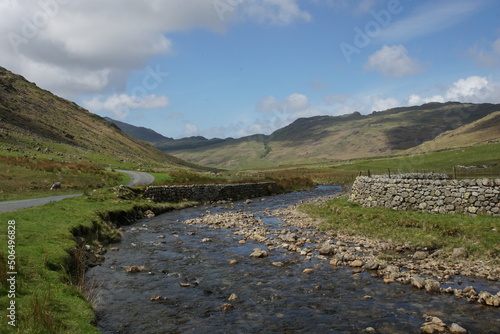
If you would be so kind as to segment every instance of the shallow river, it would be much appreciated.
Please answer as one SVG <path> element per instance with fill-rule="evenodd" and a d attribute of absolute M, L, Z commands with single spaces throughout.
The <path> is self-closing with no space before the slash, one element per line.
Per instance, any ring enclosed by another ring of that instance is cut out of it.
<path fill-rule="evenodd" d="M 238 210 L 253 213 L 274 228 L 282 228 L 282 222 L 262 212 L 267 209 L 283 208 L 305 198 L 329 195 L 341 189 L 337 187 L 319 187 L 314 190 L 258 199 L 249 204 L 238 202 L 230 209 L 227 204 L 202 206 L 164 214 L 151 219 L 145 219 L 125 228 L 122 242 L 110 247 L 119 247 L 118 251 L 108 251 L 103 265 L 88 270 L 87 280 L 96 283 L 98 328 L 104 333 L 344 333 L 360 333 L 370 326 L 378 333 L 420 333 L 424 314 L 436 316 L 448 324 L 456 323 L 473 333 L 500 333 L 500 309 L 469 303 L 465 300 L 446 295 L 432 295 L 407 285 L 393 284 L 388 285 L 366 272 L 354 274 L 352 268 L 329 266 L 328 261 L 315 259 L 307 260 L 304 256 L 281 249 L 271 250 L 268 258 L 249 258 L 254 248 L 266 249 L 265 245 L 254 242 L 239 243 L 240 237 L 234 235 L 231 229 L 214 230 L 207 227 L 183 224 L 183 220 L 195 218 L 209 210 L 213 213 Z M 147 271 L 132 273 L 124 272 L 128 266 L 145 266 Z M 305 268 L 315 269 L 313 273 L 306 275 L 302 273 Z M 276 267 L 272 262 L 283 262 L 285 267 Z"/>

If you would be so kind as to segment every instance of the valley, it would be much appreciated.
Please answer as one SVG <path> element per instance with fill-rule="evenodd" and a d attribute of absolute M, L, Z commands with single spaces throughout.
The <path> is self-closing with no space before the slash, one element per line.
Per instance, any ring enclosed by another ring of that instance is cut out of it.
<path fill-rule="evenodd" d="M 274 182 L 279 192 L 297 200 L 306 194 L 317 185 L 336 185 L 333 192 L 348 191 L 358 175 L 416 172 L 436 172 L 459 178 L 497 178 L 500 174 L 500 148 L 499 105 L 489 104 L 436 103 L 387 110 L 366 115 L 320 116 L 300 119 L 269 135 L 258 134 L 242 138 L 210 139 L 199 137 L 172 139 L 148 129 L 100 117 L 27 81 L 0 67 L 0 200 L 5 201 L 45 197 L 52 195 L 73 197 L 39 207 L 0 213 L 0 222 L 17 221 L 16 250 L 21 256 L 16 264 L 19 286 L 17 298 L 19 333 L 98 333 L 95 310 L 103 314 L 96 294 L 100 283 L 84 275 L 89 267 L 108 268 L 107 258 L 127 262 L 132 257 L 120 256 L 121 241 L 124 237 L 126 253 L 129 239 L 151 234 L 148 230 L 155 217 L 160 221 L 169 217 L 159 215 L 173 210 L 172 217 L 180 218 L 170 228 L 180 228 L 191 211 L 210 220 L 213 215 L 208 211 L 216 209 L 233 216 L 233 207 L 260 208 L 248 214 L 261 215 L 263 210 L 271 220 L 269 202 L 280 201 L 280 197 L 263 198 L 259 201 L 222 202 L 215 206 L 181 210 L 201 204 L 196 202 L 157 203 L 140 195 L 146 185 L 175 185 Z M 494 217 L 471 217 L 395 211 L 383 208 L 362 208 L 341 198 L 328 197 L 292 208 L 280 203 L 275 216 L 286 221 L 291 211 L 298 234 L 321 236 L 321 243 L 336 235 L 344 257 L 353 256 L 353 250 L 361 247 L 343 247 L 343 240 L 366 240 L 390 238 L 394 247 L 418 252 L 430 249 L 443 255 L 443 267 L 455 247 L 465 247 L 470 257 L 459 263 L 464 272 L 483 278 L 485 270 L 497 281 L 498 269 L 498 235 L 491 232 L 498 228 L 498 219 Z M 174 252 L 196 252 L 213 245 L 212 252 L 246 251 L 254 246 L 265 247 L 282 262 L 293 260 L 288 269 L 264 262 L 257 265 L 245 254 L 239 254 L 241 263 L 270 272 L 286 272 L 302 291 L 312 284 L 310 279 L 328 279 L 332 274 L 332 262 L 327 263 L 324 256 L 315 254 L 323 245 L 293 245 L 290 254 L 273 238 L 250 234 L 233 245 L 236 240 L 196 227 L 201 236 L 231 245 L 226 248 L 206 240 L 199 243 L 197 233 L 180 236 L 184 244 L 173 244 Z M 363 274 L 360 286 L 377 285 L 379 289 L 395 290 L 389 284 L 370 277 L 368 269 L 335 262 L 333 270 L 349 287 Z M 210 302 L 210 313 L 224 318 L 234 309 L 242 308 L 255 309 L 252 301 L 236 301 L 222 310 L 218 302 L 227 296 L 221 295 L 215 298 L 202 298 L 199 303 Z M 391 250 L 372 257 L 383 267 L 397 265 L 412 266 L 414 262 L 405 260 L 406 253 Z M 392 309 L 392 297 L 382 300 L 375 292 L 371 292 L 378 302 L 387 306 L 386 313 L 377 313 L 381 320 L 390 314 L 397 319 L 399 311 Z M 393 328 L 389 323 L 360 321 L 340 328 L 361 329 L 370 326 Z M 198 283 L 186 276 L 178 292 L 183 296 L 187 288 L 196 295 Z M 7 279 L 6 253 L 0 251 L 0 278 L 3 283 Z M 482 313 L 477 315 L 484 323 L 467 322 L 470 329 L 488 328 L 488 317 Z M 166 273 L 152 270 L 145 280 L 148 285 Z M 155 234 L 145 247 L 163 247 L 162 239 Z M 100 330 L 124 326 L 123 320 L 111 325 L 101 321 Z M 414 312 L 424 312 L 410 299 L 403 303 Z M 458 301 L 449 299 L 433 309 L 444 310 Z M 307 216 L 323 223 L 302 228 Z M 423 321 L 411 315 L 409 328 L 417 328 Z M 0 302 L 7 303 L 6 285 L 1 285 Z M 157 309 L 153 299 L 143 299 L 140 303 Z M 166 327 L 183 328 L 173 317 Z M 129 278 L 131 274 L 120 269 L 112 274 Z M 63 189 L 49 190 L 53 182 L 61 182 Z M 439 300 L 442 296 L 424 296 L 418 300 Z M 491 283 L 481 281 L 480 289 L 492 288 Z M 379 271 L 382 278 L 391 280 L 391 273 Z M 448 315 L 446 322 L 459 321 L 456 315 Z M 134 181 L 142 183 L 134 187 L 120 186 Z M 467 313 L 471 307 L 462 302 L 460 309 Z M 406 294 L 406 286 L 398 285 L 396 290 Z M 231 322 L 237 324 L 243 318 L 231 316 Z M 7 332 L 11 329 L 1 323 L 0 331 Z M 290 316 L 285 306 L 280 312 L 285 317 Z M 266 325 L 273 327 L 273 320 L 266 317 Z M 6 244 L 8 235 L 2 234 L 0 241 Z M 260 325 L 248 319 L 250 328 Z M 309 260 L 314 261 L 315 269 L 308 267 Z M 167 302 L 159 292 L 155 297 Z M 410 276 L 397 276 L 407 282 Z M 330 299 L 321 297 L 318 301 L 324 303 Z M 327 326 L 327 316 L 320 321 Z M 329 293 L 337 290 L 332 288 L 323 291 Z M 235 222 L 243 224 L 236 214 Z M 111 286 L 107 292 L 116 295 Z M 306 260 L 298 258 L 302 251 Z M 451 266 L 445 273 L 453 273 Z"/>

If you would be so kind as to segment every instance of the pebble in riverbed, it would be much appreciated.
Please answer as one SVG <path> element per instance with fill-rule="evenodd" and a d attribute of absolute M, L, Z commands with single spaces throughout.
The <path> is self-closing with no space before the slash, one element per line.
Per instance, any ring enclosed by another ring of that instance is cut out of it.
<path fill-rule="evenodd" d="M 457 291 L 441 286 L 455 276 L 475 276 L 495 281 L 500 278 L 500 266 L 480 261 L 473 262 L 467 260 L 467 252 L 463 249 L 457 248 L 450 257 L 439 250 L 416 249 L 408 245 L 397 244 L 393 242 L 330 232 L 322 233 L 317 230 L 320 221 L 310 218 L 305 214 L 298 211 L 296 205 L 273 211 L 266 209 L 260 213 L 275 217 L 282 221 L 282 228 L 275 228 L 267 225 L 253 214 L 240 211 L 211 214 L 210 212 L 198 218 L 184 221 L 190 225 L 203 225 L 215 229 L 231 229 L 241 244 L 251 240 L 266 245 L 270 251 L 276 248 L 282 248 L 302 255 L 309 259 L 314 257 L 329 261 L 332 266 L 346 265 L 352 267 L 354 271 L 371 270 L 373 276 L 378 276 L 386 282 L 395 282 L 405 284 L 412 284 L 415 288 L 424 289 L 430 293 L 454 293 L 457 298 L 466 298 L 470 301 L 496 307 L 500 307 L 500 293 L 496 295 L 480 292 L 471 295 L 470 291 Z M 257 258 L 268 257 L 269 253 L 258 248 L 250 256 Z M 317 199 L 318 204 L 325 199 Z"/>
<path fill-rule="evenodd" d="M 468 331 L 459 325 L 454 323 L 449 326 L 437 317 L 427 316 L 423 316 L 426 318 L 426 322 L 421 326 L 421 333 L 424 334 L 444 333 L 459 334 L 466 334 Z"/>

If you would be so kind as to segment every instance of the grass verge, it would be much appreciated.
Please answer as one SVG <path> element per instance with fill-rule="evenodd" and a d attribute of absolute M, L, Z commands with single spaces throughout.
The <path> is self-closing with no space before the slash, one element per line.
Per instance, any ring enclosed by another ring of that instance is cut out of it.
<path fill-rule="evenodd" d="M 115 227 L 133 221 L 142 215 L 138 213 L 150 209 L 158 213 L 183 207 L 188 204 L 155 204 L 142 199 L 124 200 L 118 198 L 115 191 L 108 189 L 77 198 L 73 198 L 40 207 L 0 214 L 1 233 L 0 238 L 0 283 L 0 306 L 3 311 L 3 319 L 0 325 L 0 333 L 100 333 L 94 326 L 94 315 L 90 302 L 86 300 L 83 276 L 85 264 L 83 260 L 82 249 L 83 245 L 90 245 L 94 248 L 100 247 L 101 242 L 118 241 L 120 236 Z M 7 324 L 7 308 L 12 298 L 8 297 L 9 287 L 6 280 L 8 269 L 6 265 L 8 232 L 7 227 L 9 221 L 15 221 L 16 281 L 16 328 Z"/>
<path fill-rule="evenodd" d="M 314 218 L 321 218 L 320 230 L 338 232 L 391 241 L 403 244 L 408 243 L 415 247 L 426 247 L 431 250 L 436 249 L 441 249 L 445 252 L 451 252 L 453 248 L 465 247 L 472 258 L 499 261 L 500 255 L 500 221 L 498 217 L 484 216 L 475 217 L 457 214 L 451 215 L 441 215 L 408 211 L 398 211 L 386 208 L 363 208 L 358 204 L 350 202 L 345 198 L 338 198 L 321 205 L 304 204 L 299 209 Z"/>

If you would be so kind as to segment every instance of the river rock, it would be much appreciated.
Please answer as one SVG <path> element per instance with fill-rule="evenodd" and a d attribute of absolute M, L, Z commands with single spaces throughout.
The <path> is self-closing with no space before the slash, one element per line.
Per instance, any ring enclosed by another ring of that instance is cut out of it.
<path fill-rule="evenodd" d="M 421 289 L 423 289 L 425 286 L 425 279 L 421 277 L 417 276 L 415 276 L 411 278 L 411 285 L 416 288 Z"/>
<path fill-rule="evenodd" d="M 298 238 L 297 234 L 295 233 L 286 233 L 288 234 L 281 235 L 281 239 L 286 242 L 295 242 Z"/>
<path fill-rule="evenodd" d="M 264 258 L 268 257 L 268 255 L 267 251 L 263 250 L 259 248 L 256 248 L 252 251 L 254 252 L 250 254 L 250 257 L 259 258 Z"/>
<path fill-rule="evenodd" d="M 307 268 L 303 270 L 302 274 L 310 274 L 314 272 L 314 269 L 308 268 Z"/>
<path fill-rule="evenodd" d="M 335 249 L 336 249 L 334 245 L 333 245 L 328 242 L 324 242 L 326 243 L 322 244 L 318 251 L 320 255 L 330 255 L 335 253 Z"/>
<path fill-rule="evenodd" d="M 445 333 L 449 332 L 448 331 L 448 326 L 440 319 L 436 317 L 431 317 L 429 322 L 424 323 L 421 328 L 421 333 L 424 334 Z"/>
<path fill-rule="evenodd" d="M 435 280 L 429 279 L 427 280 L 425 280 L 425 288 L 427 292 L 432 293 L 439 293 L 441 287 L 439 282 Z"/>
<path fill-rule="evenodd" d="M 231 302 L 237 300 L 238 298 L 237 294 L 233 293 L 229 296 L 228 301 L 229 301 Z"/>
<path fill-rule="evenodd" d="M 370 260 L 365 263 L 364 268 L 368 270 L 377 270 L 379 268 L 380 264 L 375 260 Z"/>
<path fill-rule="evenodd" d="M 341 266 L 342 264 L 342 260 L 338 258 L 333 258 L 329 263 L 330 265 L 335 266 Z"/>
<path fill-rule="evenodd" d="M 356 261 L 352 261 L 349 265 L 349 266 L 354 267 L 361 267 L 363 266 L 363 262 L 359 260 L 354 260 Z"/>
<path fill-rule="evenodd" d="M 125 272 L 130 273 L 135 273 L 145 271 L 147 271 L 148 270 L 144 267 L 146 266 L 132 266 L 125 268 Z"/>
<path fill-rule="evenodd" d="M 221 306 L 221 310 L 224 311 L 229 311 L 233 309 L 235 307 L 231 304 L 229 303 L 225 303 Z"/>
<path fill-rule="evenodd" d="M 499 307 L 500 305 L 500 296 L 496 295 L 492 295 L 491 293 L 484 291 L 483 291 L 479 293 L 478 298 L 478 302 L 484 305 Z"/>
<path fill-rule="evenodd" d="M 450 333 L 453 334 L 467 334 L 468 332 L 468 331 L 459 325 L 455 323 L 453 323 L 449 328 Z"/>
<path fill-rule="evenodd" d="M 148 218 L 151 218 L 155 217 L 155 213 L 153 212 L 154 211 L 148 210 L 144 212 L 144 216 Z"/>

